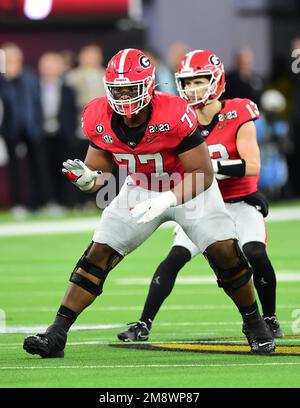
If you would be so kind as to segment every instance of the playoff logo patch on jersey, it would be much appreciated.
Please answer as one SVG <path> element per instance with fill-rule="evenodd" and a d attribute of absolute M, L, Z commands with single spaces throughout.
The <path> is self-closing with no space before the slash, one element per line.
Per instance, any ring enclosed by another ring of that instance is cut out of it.
<path fill-rule="evenodd" d="M 238 117 L 238 114 L 236 110 L 231 110 L 233 111 L 226 112 L 218 115 L 218 120 L 221 122 L 226 120 L 235 119 Z"/>
<path fill-rule="evenodd" d="M 112 136 L 108 134 L 104 134 L 102 137 L 103 141 L 108 144 L 112 144 L 113 142 L 113 138 Z"/>
<path fill-rule="evenodd" d="M 104 129 L 103 125 L 99 124 L 97 125 L 96 125 L 95 129 L 97 133 L 103 133 Z"/>

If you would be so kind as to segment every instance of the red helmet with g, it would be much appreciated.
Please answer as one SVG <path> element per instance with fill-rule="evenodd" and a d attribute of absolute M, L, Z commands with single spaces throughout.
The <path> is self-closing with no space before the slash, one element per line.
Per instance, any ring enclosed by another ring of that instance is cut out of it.
<path fill-rule="evenodd" d="M 175 73 L 175 78 L 179 95 L 183 98 L 188 100 L 190 105 L 192 105 L 196 108 L 200 108 L 216 99 L 218 99 L 225 90 L 225 76 L 223 64 L 219 57 L 209 50 L 197 50 L 187 53 L 179 64 L 178 67 L 177 73 Z M 208 78 L 209 82 L 205 84 L 195 87 L 192 90 L 194 93 L 193 98 L 189 97 L 191 91 L 187 91 L 185 88 L 185 80 L 189 78 L 193 79 L 200 76 L 204 76 Z M 206 89 L 205 93 L 199 98 L 196 92 L 200 89 Z"/>
<path fill-rule="evenodd" d="M 120 51 L 109 61 L 104 78 L 104 85 L 109 104 L 116 113 L 130 117 L 135 114 L 148 105 L 152 97 L 154 85 L 155 69 L 149 58 L 145 55 L 143 51 L 136 49 L 125 49 Z"/>

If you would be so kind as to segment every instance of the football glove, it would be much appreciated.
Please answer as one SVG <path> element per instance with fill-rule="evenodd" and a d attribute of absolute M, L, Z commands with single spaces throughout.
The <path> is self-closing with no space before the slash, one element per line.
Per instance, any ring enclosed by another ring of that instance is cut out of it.
<path fill-rule="evenodd" d="M 211 159 L 212 164 L 215 176 L 217 180 L 222 180 L 230 178 L 230 176 L 219 174 L 218 173 L 219 171 L 218 160 L 215 159 Z"/>
<path fill-rule="evenodd" d="M 83 191 L 87 191 L 93 188 L 95 183 L 95 179 L 103 173 L 100 171 L 93 171 L 88 168 L 80 159 L 76 159 L 74 160 L 68 160 L 65 162 L 63 162 L 63 167 L 62 171 L 65 176 L 76 186 Z"/>
<path fill-rule="evenodd" d="M 155 218 L 159 216 L 168 208 L 173 207 L 177 205 L 177 199 L 175 195 L 172 191 L 167 191 L 167 192 L 160 194 L 158 197 L 145 200 L 145 201 L 136 205 L 131 211 L 132 217 L 136 217 L 143 216 L 136 222 L 141 223 L 146 223 L 151 221 Z"/>

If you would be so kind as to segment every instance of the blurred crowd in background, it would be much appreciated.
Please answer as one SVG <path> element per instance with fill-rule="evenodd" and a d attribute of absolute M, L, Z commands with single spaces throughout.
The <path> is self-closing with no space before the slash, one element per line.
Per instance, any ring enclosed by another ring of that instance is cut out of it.
<path fill-rule="evenodd" d="M 37 67 L 25 66 L 26 57 L 17 43 L 6 43 L 0 45 L 5 54 L 6 62 L 6 74 L 0 74 L 0 208 L 10 208 L 14 214 L 20 216 L 28 211 L 45 210 L 56 213 L 62 212 L 67 208 L 85 207 L 92 198 L 80 192 L 64 178 L 61 172 L 62 162 L 69 158 L 84 159 L 88 144 L 81 131 L 81 110 L 93 98 L 105 95 L 102 78 L 105 72 L 104 60 L 107 61 L 112 55 L 104 55 L 100 44 L 85 44 L 77 54 L 69 50 L 54 52 L 50 51 L 40 55 Z M 261 168 L 260 187 L 270 199 L 291 199 L 300 195 L 299 163 L 296 156 L 299 151 L 300 117 L 298 111 L 300 104 L 300 77 L 284 67 L 289 64 L 276 64 L 270 78 L 265 78 L 255 72 L 255 55 L 251 49 L 246 47 L 236 50 L 233 69 L 226 71 L 226 92 L 221 99 L 238 97 L 251 99 L 258 104 L 262 117 L 256 122 L 258 142 L 261 150 Z M 190 48 L 188 44 L 175 42 L 169 49 L 167 55 L 161 56 L 155 49 L 144 49 L 156 67 L 156 89 L 177 94 L 174 78 L 178 63 Z M 290 49 L 300 49 L 300 38 L 295 38 Z"/>

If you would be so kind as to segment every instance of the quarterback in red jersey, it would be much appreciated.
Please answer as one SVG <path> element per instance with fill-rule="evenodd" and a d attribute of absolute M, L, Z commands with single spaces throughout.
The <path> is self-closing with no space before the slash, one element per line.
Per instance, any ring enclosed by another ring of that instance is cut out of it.
<path fill-rule="evenodd" d="M 91 143 L 84 163 L 77 159 L 64 162 L 63 173 L 82 191 L 96 191 L 104 181 L 103 171 L 110 174 L 114 159 L 117 164 L 127 164 L 129 175 L 120 192 L 104 211 L 91 243 L 77 263 L 70 279 L 70 283 L 55 320 L 45 333 L 27 337 L 24 342 L 24 348 L 27 352 L 45 357 L 63 357 L 68 330 L 81 312 L 95 300 L 102 292 L 104 282 L 109 272 L 124 257 L 141 244 L 166 220 L 175 220 L 185 231 L 190 240 L 196 243 L 198 249 L 206 254 L 217 275 L 218 283 L 233 300 L 243 317 L 246 335 L 252 352 L 266 354 L 273 352 L 275 345 L 258 311 L 254 294 L 250 268 L 237 243 L 234 223 L 227 211 L 213 174 L 213 170 L 207 147 L 198 127 L 196 114 L 186 101 L 178 97 L 154 92 L 154 66 L 142 51 L 134 49 L 125 49 L 116 54 L 108 64 L 104 80 L 106 97 L 97 98 L 89 103 L 83 113 L 83 130 Z M 177 177 L 172 179 L 172 186 L 166 187 L 166 179 L 176 173 Z M 217 229 L 217 224 L 224 224 L 224 230 Z M 139 198 L 131 205 L 132 197 Z M 163 182 L 156 183 L 162 176 Z M 196 212 L 191 207 L 191 203 L 195 206 Z"/>
<path fill-rule="evenodd" d="M 266 252 L 266 231 L 264 219 L 268 212 L 268 205 L 266 201 L 257 190 L 260 167 L 260 158 L 254 122 L 259 116 L 259 112 L 255 103 L 248 99 L 218 100 L 225 88 L 225 77 L 223 65 L 219 57 L 208 50 L 197 50 L 187 54 L 179 64 L 178 71 L 175 76 L 180 96 L 195 108 L 201 132 L 207 143 L 216 176 L 225 204 L 235 223 L 240 245 L 252 267 L 255 286 L 262 306 L 265 321 L 274 338 L 279 338 L 283 336 L 282 332 L 275 314 L 276 296 L 276 279 L 274 270 Z M 159 266 L 154 275 L 140 320 L 126 331 L 118 334 L 119 339 L 125 341 L 147 340 L 152 322 L 165 298 L 170 294 L 179 270 L 194 256 L 201 252 L 197 246 L 187 236 L 179 225 L 175 230 L 175 239 L 171 250 L 167 257 Z"/>

